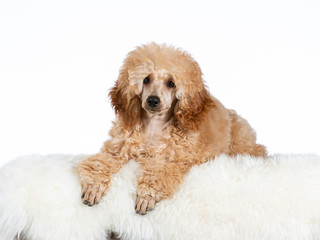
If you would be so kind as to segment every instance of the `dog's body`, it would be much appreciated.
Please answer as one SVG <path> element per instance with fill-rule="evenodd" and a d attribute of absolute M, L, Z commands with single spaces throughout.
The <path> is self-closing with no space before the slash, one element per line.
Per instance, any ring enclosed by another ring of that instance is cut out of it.
<path fill-rule="evenodd" d="M 118 118 L 110 132 L 111 140 L 106 141 L 100 153 L 92 156 L 80 163 L 78 170 L 83 190 L 83 202 L 89 206 L 98 203 L 108 189 L 111 176 L 119 170 L 124 164 L 133 159 L 140 163 L 143 170 L 138 180 L 136 207 L 136 211 L 142 215 L 155 208 L 155 203 L 171 196 L 182 181 L 185 174 L 194 165 L 201 164 L 223 153 L 231 155 L 244 154 L 255 156 L 266 156 L 266 150 L 264 146 L 256 144 L 256 136 L 254 131 L 246 121 L 237 115 L 235 111 L 226 109 L 220 102 L 209 94 L 203 82 L 200 68 L 190 55 L 180 50 L 162 45 L 150 44 L 139 48 L 129 53 L 120 72 L 119 78 L 109 95 Z"/>

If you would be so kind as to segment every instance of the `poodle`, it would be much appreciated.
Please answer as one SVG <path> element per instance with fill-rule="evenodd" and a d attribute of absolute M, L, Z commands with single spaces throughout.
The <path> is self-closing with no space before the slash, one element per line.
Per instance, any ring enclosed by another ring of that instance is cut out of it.
<path fill-rule="evenodd" d="M 82 202 L 89 206 L 99 203 L 109 187 L 111 176 L 119 171 L 122 166 L 132 159 L 140 163 L 142 171 L 137 180 L 136 204 L 135 209 L 137 213 L 143 215 L 153 210 L 157 202 L 171 197 L 177 189 L 192 166 L 201 164 L 221 154 L 233 155 L 244 154 L 263 157 L 267 155 L 266 147 L 256 143 L 256 134 L 246 120 L 242 118 L 233 110 L 227 109 L 215 98 L 208 91 L 203 81 L 201 69 L 198 64 L 189 54 L 182 50 L 165 44 L 159 45 L 153 43 L 138 47 L 128 54 L 120 71 L 118 79 L 109 94 L 111 102 L 116 114 L 116 119 L 110 132 L 111 139 L 105 142 L 100 152 L 82 161 L 78 166 L 78 171 L 82 187 Z"/>

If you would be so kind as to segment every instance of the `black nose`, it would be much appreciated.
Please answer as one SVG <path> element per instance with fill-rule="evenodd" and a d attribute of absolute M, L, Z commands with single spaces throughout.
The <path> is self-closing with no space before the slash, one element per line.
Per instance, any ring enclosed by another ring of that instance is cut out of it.
<path fill-rule="evenodd" d="M 160 98 L 157 96 L 150 96 L 147 98 L 147 102 L 148 106 L 153 108 L 157 107 L 160 103 Z"/>

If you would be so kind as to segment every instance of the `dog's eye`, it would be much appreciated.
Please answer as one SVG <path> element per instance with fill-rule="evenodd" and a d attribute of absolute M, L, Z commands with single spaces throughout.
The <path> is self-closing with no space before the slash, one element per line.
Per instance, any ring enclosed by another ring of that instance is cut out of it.
<path fill-rule="evenodd" d="M 150 81 L 149 77 L 147 77 L 143 80 L 143 84 L 149 84 L 150 82 Z"/>
<path fill-rule="evenodd" d="M 168 87 L 171 88 L 175 87 L 175 85 L 172 81 L 168 81 L 167 84 Z"/>

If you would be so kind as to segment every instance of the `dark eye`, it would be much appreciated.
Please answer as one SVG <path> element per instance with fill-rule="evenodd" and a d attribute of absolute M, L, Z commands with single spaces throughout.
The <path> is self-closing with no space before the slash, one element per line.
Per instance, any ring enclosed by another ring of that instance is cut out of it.
<path fill-rule="evenodd" d="M 150 82 L 150 81 L 149 77 L 147 77 L 143 80 L 143 84 L 149 84 Z"/>
<path fill-rule="evenodd" d="M 168 87 L 171 88 L 175 87 L 175 85 L 173 81 L 168 81 L 167 84 Z"/>

